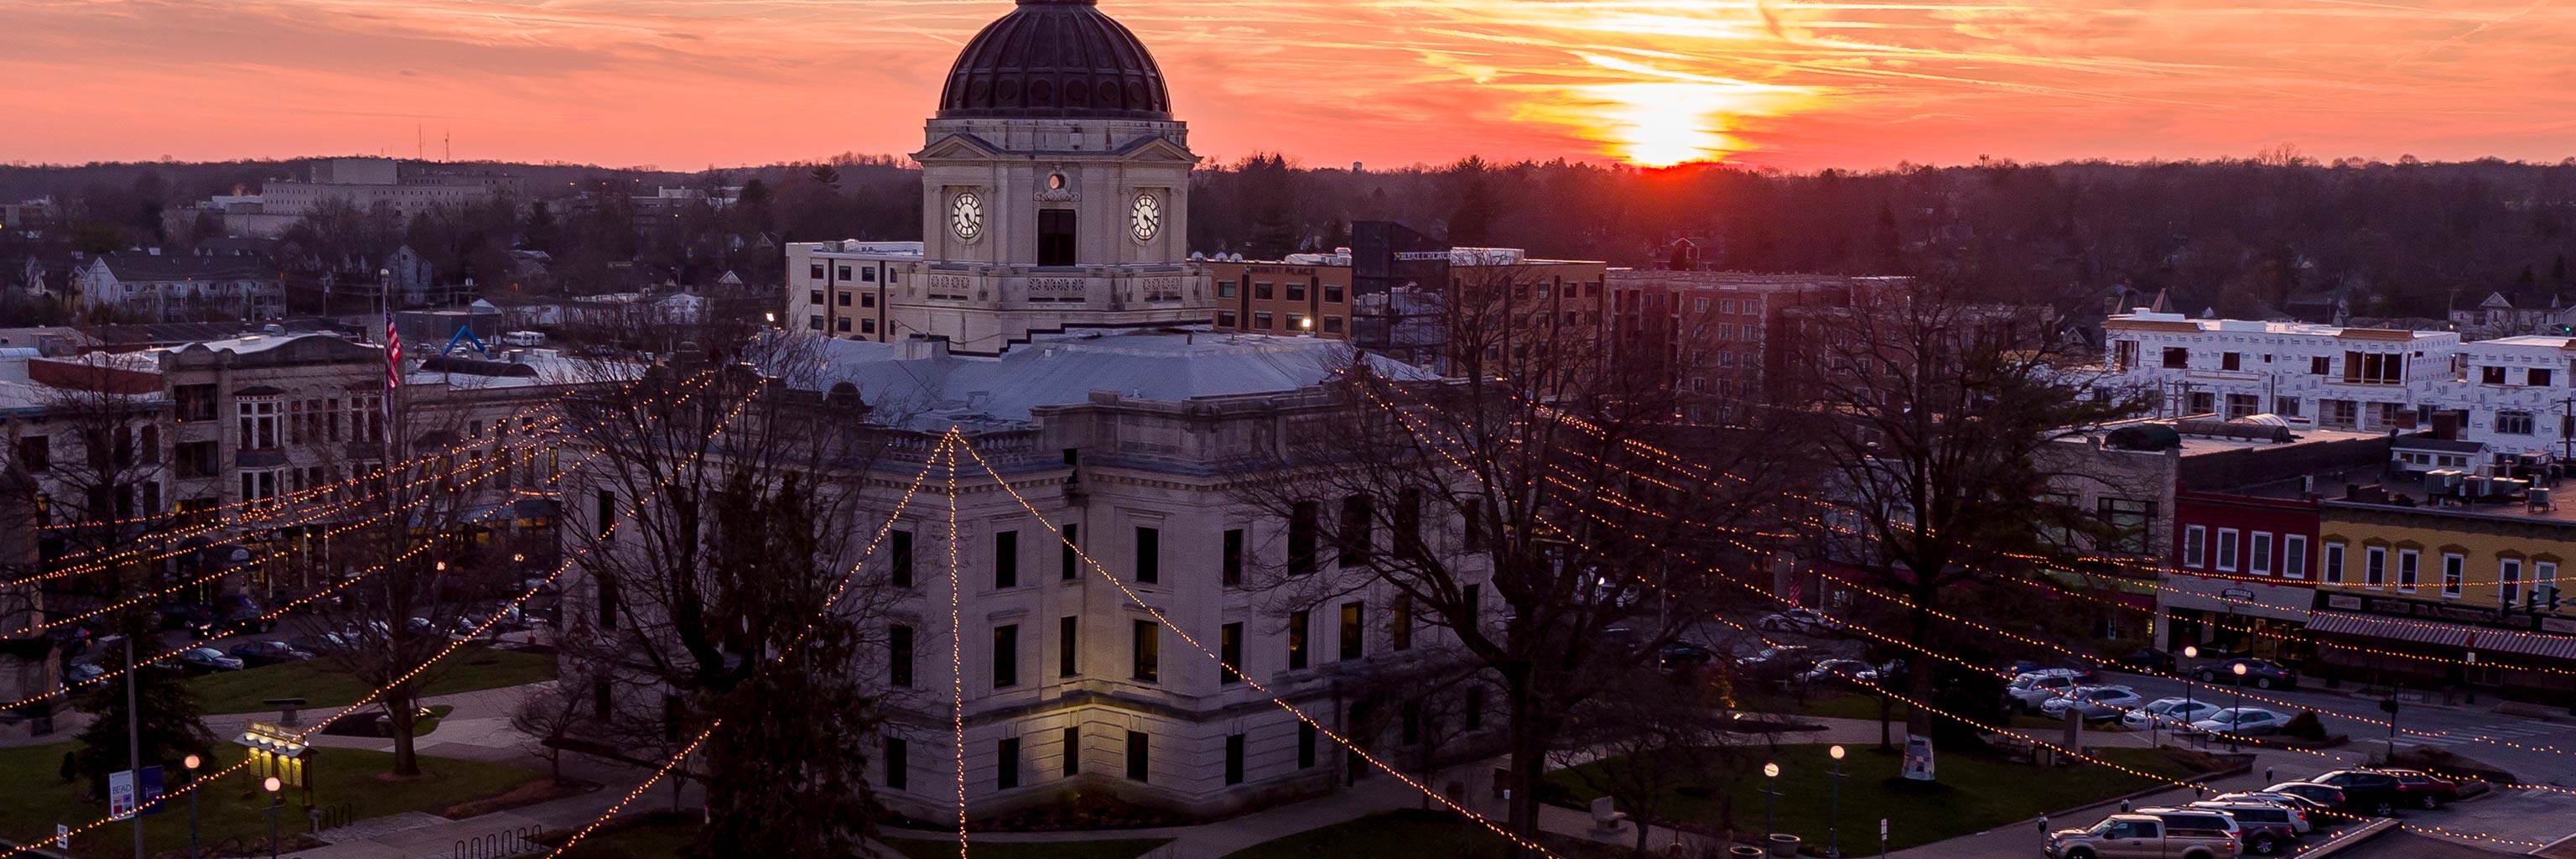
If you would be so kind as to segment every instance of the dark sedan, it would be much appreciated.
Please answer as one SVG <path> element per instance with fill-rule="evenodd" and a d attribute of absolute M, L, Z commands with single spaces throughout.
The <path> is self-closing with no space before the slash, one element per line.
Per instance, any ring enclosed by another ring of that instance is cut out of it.
<path fill-rule="evenodd" d="M 309 660 L 314 659 L 316 655 L 281 641 L 252 641 L 233 647 L 228 653 L 251 667 Z"/>
<path fill-rule="evenodd" d="M 2214 684 L 2251 685 L 2259 689 L 2294 688 L 2298 682 L 2295 672 L 2284 666 L 2261 659 L 2245 658 L 2230 658 L 2199 667 L 2194 670 L 2194 677 L 2202 683 Z M 2241 666 L 2243 671 L 2236 670 Z"/>
<path fill-rule="evenodd" d="M 2398 778 L 2385 773 L 2366 770 L 2337 770 L 2320 774 L 2309 781 L 2341 788 L 2347 796 L 2346 811 L 2389 816 L 2398 805 L 2413 798 L 2401 795 Z"/>

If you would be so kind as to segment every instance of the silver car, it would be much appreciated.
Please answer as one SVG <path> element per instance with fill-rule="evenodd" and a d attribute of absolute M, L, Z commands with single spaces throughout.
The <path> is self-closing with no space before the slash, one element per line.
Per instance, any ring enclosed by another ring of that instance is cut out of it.
<path fill-rule="evenodd" d="M 2239 736 L 2256 736 L 2278 733 L 2292 717 L 2277 712 L 2258 708 L 2245 707 L 2220 710 L 2207 719 L 2191 724 L 2188 732 L 2228 734 Z"/>
<path fill-rule="evenodd" d="M 2123 726 L 2136 730 L 2147 730 L 2151 724 L 2161 724 L 2172 727 L 2188 726 L 2192 723 L 2215 715 L 2221 707 L 2211 702 L 2180 697 L 2170 697 L 2155 700 L 2133 709 L 2122 717 Z"/>
<path fill-rule="evenodd" d="M 2062 718 L 2069 709 L 2078 712 L 2084 721 L 2103 721 L 2119 719 L 2130 710 L 2143 705 L 2144 699 L 2135 690 L 2125 686 L 2102 685 L 2077 687 L 2064 696 L 2044 701 L 2040 707 L 2041 713 L 2052 718 Z"/>

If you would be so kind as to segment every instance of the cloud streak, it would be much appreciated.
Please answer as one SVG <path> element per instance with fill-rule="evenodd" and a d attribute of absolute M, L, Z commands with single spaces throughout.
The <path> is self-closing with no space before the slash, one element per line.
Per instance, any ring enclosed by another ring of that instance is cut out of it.
<path fill-rule="evenodd" d="M 1317 163 L 1439 163 L 1464 155 L 1662 162 L 1712 158 L 1797 168 L 1967 161 L 1982 155 L 2026 159 L 2238 156 L 2284 140 L 2323 156 L 2558 159 L 2575 153 L 2576 77 L 2576 13 L 2567 4 L 2524 0 L 2105 0 L 1961 3 L 1734 0 L 1101 0 L 1157 52 L 1200 151 L 1220 157 L 1281 150 Z M 1000 0 L 11 0 L 0 8 L 12 49 L 0 55 L 0 113 L 25 119 L 0 159 L 42 161 L 408 152 L 416 123 L 457 137 L 456 156 L 700 167 L 915 149 L 955 48 L 1010 7 Z"/>

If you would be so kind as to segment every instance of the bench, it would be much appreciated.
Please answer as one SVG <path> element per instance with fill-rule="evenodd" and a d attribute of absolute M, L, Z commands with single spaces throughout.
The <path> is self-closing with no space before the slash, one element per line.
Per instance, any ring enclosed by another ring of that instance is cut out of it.
<path fill-rule="evenodd" d="M 1590 804 L 1590 810 L 1594 831 L 1611 832 L 1620 830 L 1628 817 L 1626 813 L 1615 810 L 1612 798 L 1606 796 L 1593 799 Z"/>

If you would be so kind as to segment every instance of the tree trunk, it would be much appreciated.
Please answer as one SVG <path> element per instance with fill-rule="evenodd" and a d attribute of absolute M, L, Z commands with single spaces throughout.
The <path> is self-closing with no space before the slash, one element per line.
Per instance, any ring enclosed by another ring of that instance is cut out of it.
<path fill-rule="evenodd" d="M 1915 703 L 1909 710 L 1907 725 L 1909 734 L 1929 736 L 1934 715 L 1927 707 L 1932 702 L 1935 685 L 1935 667 L 1926 659 L 1926 664 L 1915 670 L 1908 671 L 1908 693 Z M 1922 595 L 1919 585 L 1913 597 L 1915 606 L 1909 610 L 1910 640 L 1918 653 L 1932 653 L 1930 605 Z M 1918 581 L 1923 576 L 1917 572 Z"/>
<path fill-rule="evenodd" d="M 1525 674 L 1510 671 L 1506 676 L 1509 717 L 1507 748 L 1511 757 L 1507 785 L 1509 791 L 1507 829 L 1522 838 L 1535 841 L 1538 832 L 1537 819 L 1539 811 L 1538 789 L 1544 769 L 1543 757 L 1546 739 L 1537 724 L 1535 695 Z"/>
<path fill-rule="evenodd" d="M 1635 854 L 1640 857 L 1647 857 L 1650 844 L 1648 840 L 1651 823 L 1650 819 L 1632 809 L 1631 817 L 1637 828 L 1637 833 L 1635 845 Z"/>
<path fill-rule="evenodd" d="M 416 700 L 407 687 L 399 685 L 385 695 L 384 705 L 388 713 L 392 737 L 394 761 L 392 774 L 398 777 L 413 777 L 421 774 L 413 731 L 417 710 Z"/>
<path fill-rule="evenodd" d="M 1879 746 L 1881 751 L 1893 751 L 1891 732 L 1893 697 L 1882 688 L 1880 695 L 1879 719 L 1881 727 L 1881 736 Z"/>

